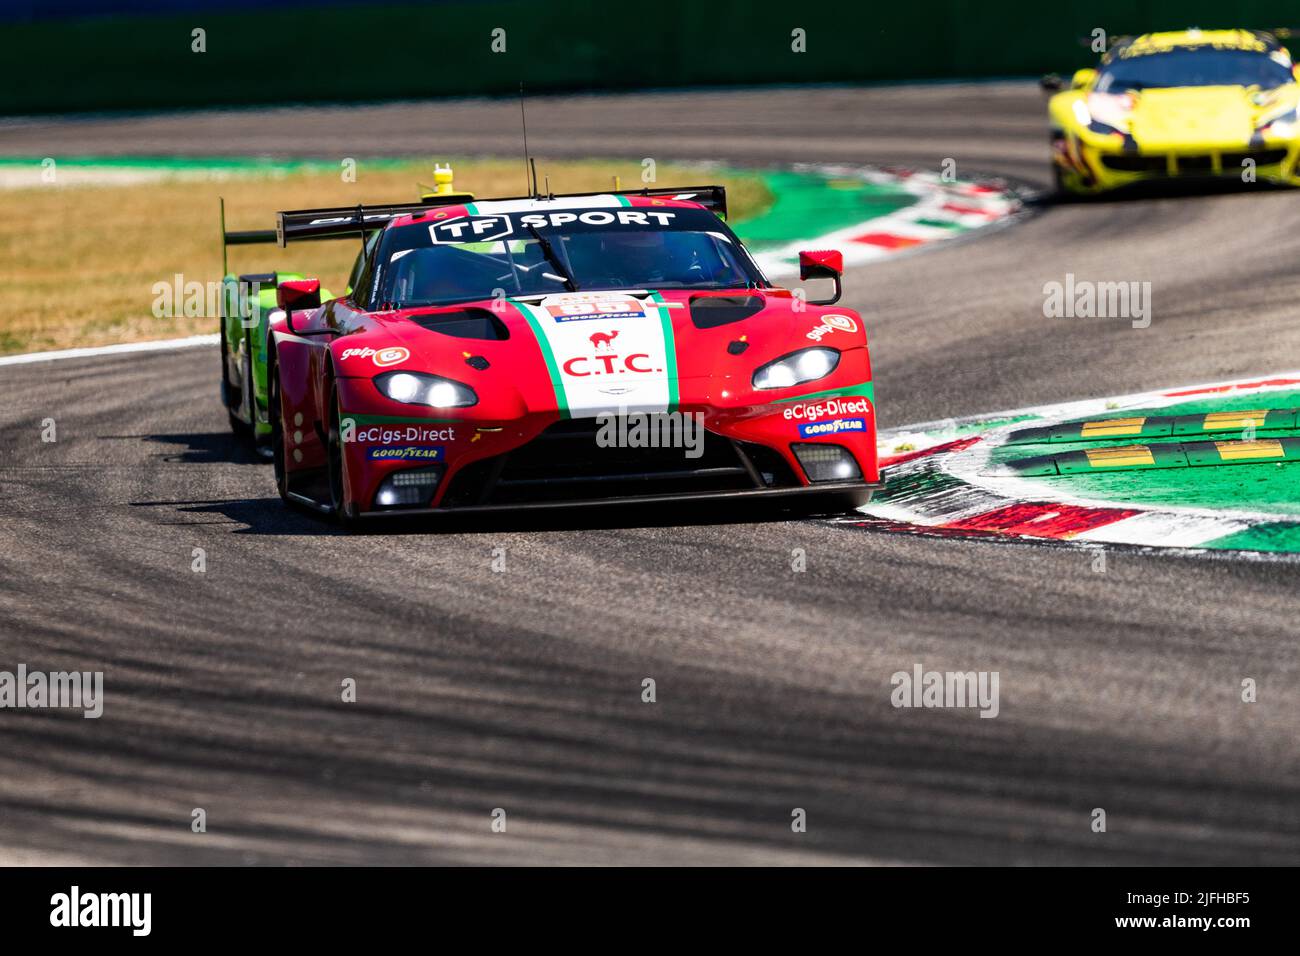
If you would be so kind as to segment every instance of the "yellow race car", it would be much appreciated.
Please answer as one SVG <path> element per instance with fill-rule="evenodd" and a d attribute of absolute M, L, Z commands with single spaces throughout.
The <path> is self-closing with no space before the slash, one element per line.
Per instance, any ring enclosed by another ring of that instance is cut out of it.
<path fill-rule="evenodd" d="M 1149 34 L 1116 40 L 1095 68 L 1076 71 L 1067 91 L 1058 76 L 1044 77 L 1042 86 L 1053 93 L 1049 102 L 1053 172 L 1059 191 L 1088 196 L 1141 182 L 1198 178 L 1231 178 L 1296 185 L 1300 134 L 1297 118 L 1300 70 L 1275 35 L 1258 30 L 1190 30 Z"/>

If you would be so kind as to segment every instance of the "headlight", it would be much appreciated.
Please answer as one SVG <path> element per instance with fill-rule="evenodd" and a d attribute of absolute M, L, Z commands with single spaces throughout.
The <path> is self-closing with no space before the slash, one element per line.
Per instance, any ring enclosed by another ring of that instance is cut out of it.
<path fill-rule="evenodd" d="M 1297 117 L 1297 109 L 1292 109 L 1281 114 L 1275 116 L 1262 123 L 1258 128 L 1258 132 L 1263 133 L 1267 132 L 1272 135 L 1282 137 L 1289 137 L 1293 135 Z"/>
<path fill-rule="evenodd" d="M 760 367 L 753 375 L 753 386 L 758 389 L 774 389 L 785 388 L 816 380 L 830 374 L 837 367 L 841 352 L 828 348 L 809 348 L 791 354 Z"/>
<path fill-rule="evenodd" d="M 381 393 L 396 402 L 440 408 L 465 407 L 477 404 L 477 395 L 470 387 L 454 381 L 428 374 L 400 371 L 394 371 L 375 376 L 374 382 Z"/>
<path fill-rule="evenodd" d="M 1135 106 L 1134 97 L 1128 94 L 1091 93 L 1086 102 L 1079 100 L 1074 102 L 1074 111 L 1076 120 L 1092 132 L 1105 135 L 1128 135 L 1131 131 L 1132 112 Z"/>

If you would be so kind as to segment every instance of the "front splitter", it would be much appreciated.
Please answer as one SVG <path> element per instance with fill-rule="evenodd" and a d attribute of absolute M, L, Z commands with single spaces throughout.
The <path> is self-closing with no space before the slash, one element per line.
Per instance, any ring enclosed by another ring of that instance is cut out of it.
<path fill-rule="evenodd" d="M 821 498 L 832 509 L 849 511 L 865 505 L 882 485 L 857 482 L 837 482 L 790 488 L 766 489 L 748 489 L 677 494 L 664 494 L 494 505 L 474 505 L 451 508 L 421 509 L 397 509 L 361 512 L 361 518 L 416 517 L 441 517 L 482 513 L 492 514 L 625 507 L 637 507 L 670 504 L 753 501 L 768 504 L 790 503 L 802 506 L 814 504 Z"/>

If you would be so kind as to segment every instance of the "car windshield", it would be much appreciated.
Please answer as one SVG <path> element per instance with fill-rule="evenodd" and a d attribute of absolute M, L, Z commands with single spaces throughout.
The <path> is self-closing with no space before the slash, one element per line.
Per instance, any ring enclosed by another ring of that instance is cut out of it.
<path fill-rule="evenodd" d="M 379 248 L 374 302 L 397 308 L 574 291 L 646 289 L 720 289 L 764 286 L 765 280 L 733 234 L 711 213 L 702 209 L 680 208 L 623 207 L 592 209 L 560 209 L 423 220 L 387 230 Z"/>
<path fill-rule="evenodd" d="M 1117 93 L 1155 88 L 1201 86 L 1237 86 L 1270 89 L 1291 81 L 1292 75 L 1288 66 L 1282 59 L 1263 52 L 1234 49 L 1190 48 L 1121 58 L 1104 67 L 1098 80 L 1096 91 Z"/>

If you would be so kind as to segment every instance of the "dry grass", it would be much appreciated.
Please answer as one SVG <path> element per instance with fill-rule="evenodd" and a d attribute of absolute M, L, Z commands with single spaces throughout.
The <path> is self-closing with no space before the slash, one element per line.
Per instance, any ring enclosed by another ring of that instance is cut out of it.
<path fill-rule="evenodd" d="M 5 214 L 0 217 L 0 354 L 165 338 L 217 330 L 214 317 L 153 318 L 154 284 L 180 274 L 187 281 L 220 281 L 221 265 L 218 223 L 218 196 L 225 196 L 228 229 L 271 229 L 276 210 L 418 199 L 417 181 L 432 181 L 427 162 L 369 171 L 362 162 L 356 183 L 344 183 L 335 172 L 304 172 L 272 177 L 166 181 L 131 185 L 50 186 L 0 191 Z M 327 288 L 341 291 L 359 245 L 353 241 L 307 243 L 282 250 L 272 244 L 231 248 L 229 268 L 234 272 L 295 271 L 320 277 Z M 626 186 L 640 184 L 640 166 L 634 162 L 546 162 L 544 169 L 555 192 L 610 189 L 616 174 Z M 519 160 L 461 160 L 456 163 L 456 187 L 486 197 L 520 195 L 524 178 Z M 750 214 L 771 201 L 765 186 L 755 177 L 703 174 L 697 170 L 660 166 L 658 185 L 697 184 L 703 177 L 727 185 L 733 219 Z"/>

